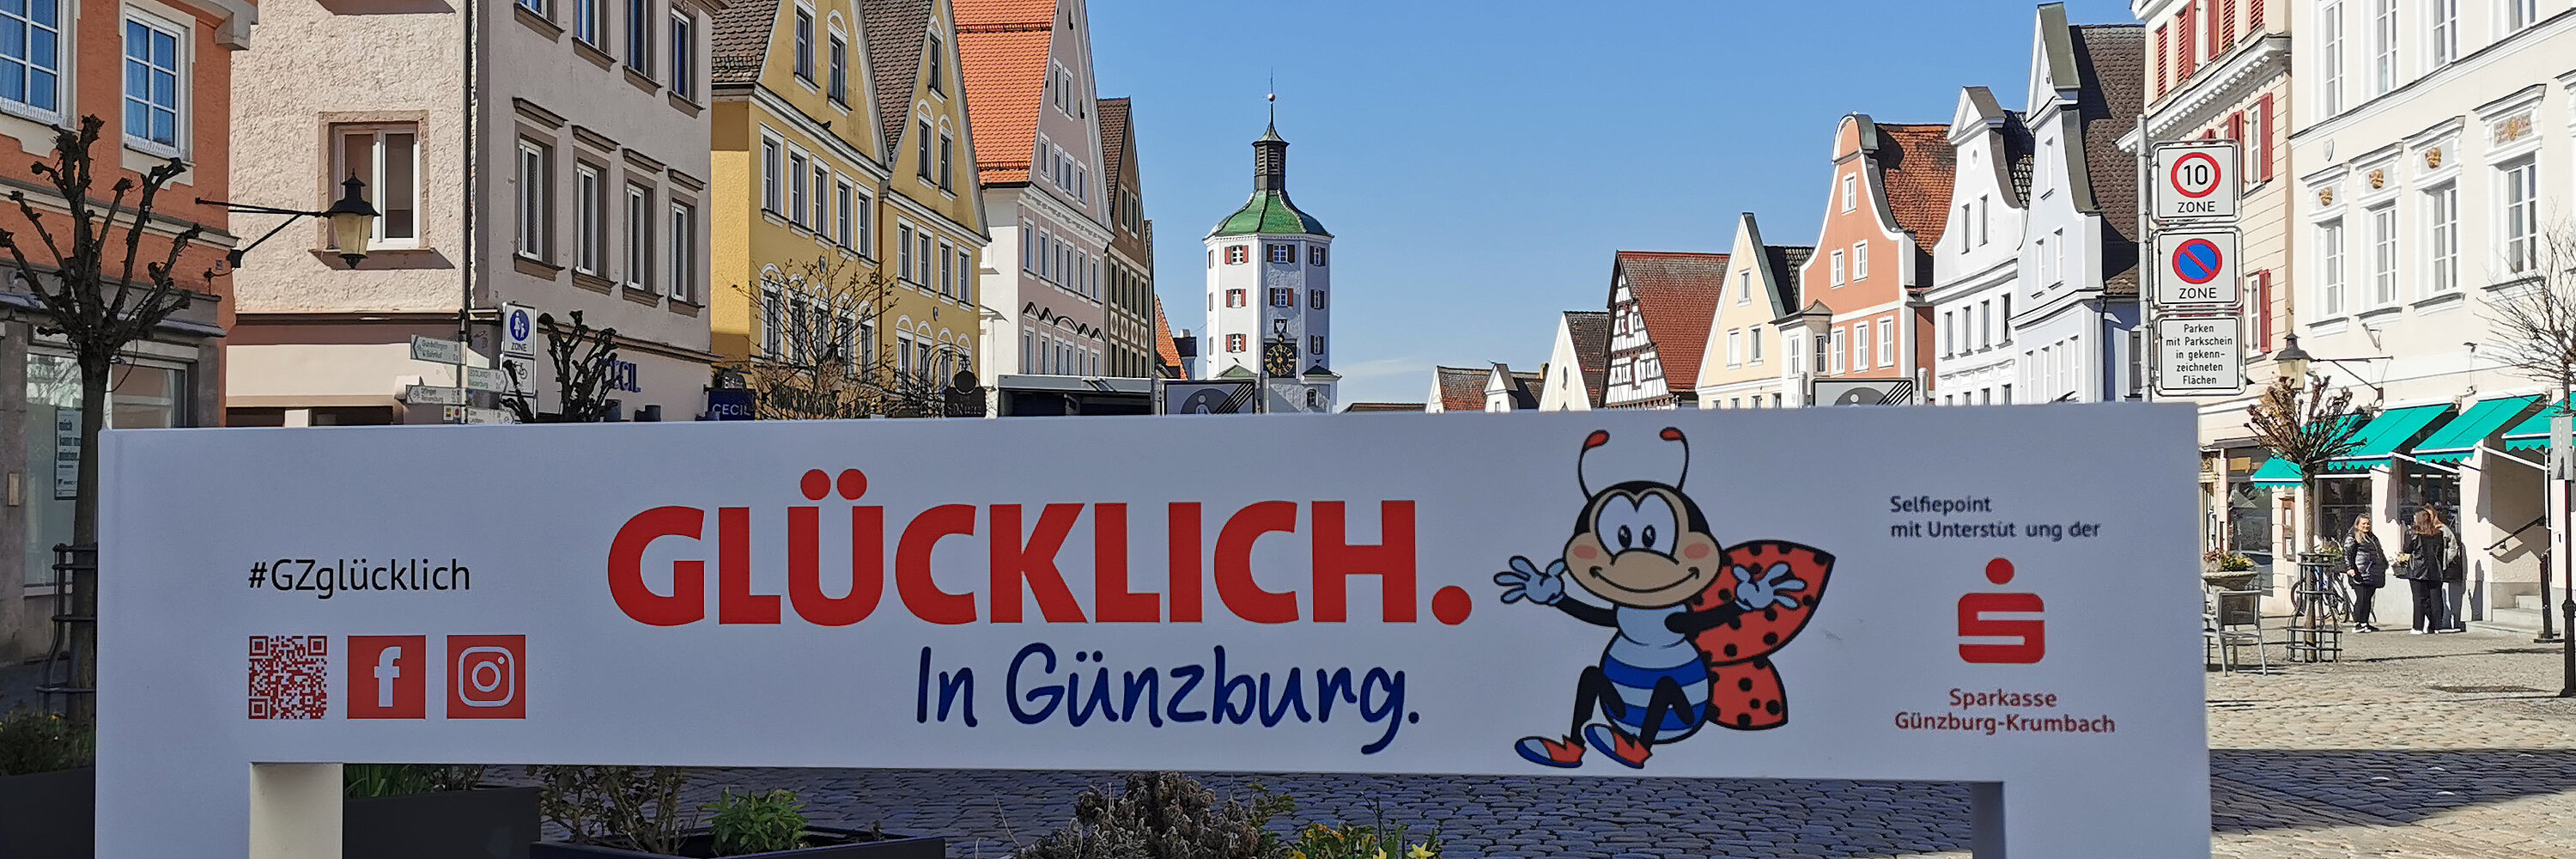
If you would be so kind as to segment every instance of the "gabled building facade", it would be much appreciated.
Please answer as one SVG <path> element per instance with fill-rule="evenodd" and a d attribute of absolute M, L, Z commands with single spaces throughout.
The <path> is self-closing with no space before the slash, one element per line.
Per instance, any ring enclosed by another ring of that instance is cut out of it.
<path fill-rule="evenodd" d="M 1490 368 L 1434 366 L 1431 385 L 1424 401 L 1423 411 L 1427 413 L 1480 413 L 1486 411 L 1485 388 L 1492 372 Z"/>
<path fill-rule="evenodd" d="M 1611 326 L 1601 407 L 1606 408 L 1673 408 L 1693 403 L 1708 334 L 1728 268 L 1728 255 L 1707 253 L 1620 251 L 1615 255 L 1607 303 Z"/>
<path fill-rule="evenodd" d="M 1968 87 L 1961 92 L 1948 135 L 1957 167 L 1947 225 L 1933 251 L 1934 286 L 1927 295 L 1935 313 L 1933 391 L 1927 401 L 1944 405 L 2005 404 L 2013 403 L 2018 365 L 2010 327 L 2014 304 L 2021 292 L 2019 279 L 2033 155 L 2030 133 L 2021 115 L 2001 108 L 1987 87 Z"/>
<path fill-rule="evenodd" d="M 1796 270 L 1814 250 L 1807 247 L 1765 245 L 1753 213 L 1739 214 L 1736 233 L 1705 344 L 1695 389 L 1699 408 L 1779 408 L 1788 405 L 1779 365 L 1798 357 L 1783 351 L 1779 321 L 1796 302 Z"/>
<path fill-rule="evenodd" d="M 1544 372 L 1531 373 L 1513 372 L 1506 364 L 1496 363 L 1488 373 L 1484 388 L 1484 411 L 1493 412 L 1533 411 L 1538 409 L 1538 396 Z"/>
<path fill-rule="evenodd" d="M 1564 311 L 1558 319 L 1548 361 L 1543 370 L 1538 409 L 1542 411 L 1586 411 L 1599 407 L 1606 385 L 1606 366 L 1611 318 L 1607 311 Z"/>
<path fill-rule="evenodd" d="M 1146 219 L 1137 136 L 1129 98 L 1105 98 L 1099 102 L 1113 240 L 1109 246 L 1104 292 L 1109 347 L 1105 375 L 1148 379 L 1159 375 L 1158 336 L 1168 336 L 1167 330 L 1158 335 L 1159 302 L 1155 299 L 1152 246 L 1153 221 Z"/>
<path fill-rule="evenodd" d="M 964 86 L 976 127 L 975 170 L 993 238 L 979 271 L 986 318 L 983 355 L 994 377 L 1010 374 L 1102 376 L 1109 352 L 1104 270 L 1113 232 L 1092 58 L 1085 0 L 953 0 Z"/>
<path fill-rule="evenodd" d="M 1934 282 L 1930 249 L 1937 246 L 1947 222 L 1954 168 L 1948 125 L 1882 125 L 1863 113 L 1844 116 L 1836 128 L 1827 208 L 1815 250 L 1798 274 L 1800 299 L 1831 312 L 1820 327 L 1807 317 L 1788 328 L 1793 335 L 1792 351 L 1817 355 L 1815 379 L 1897 380 L 1896 390 L 1915 389 L 1907 401 L 1922 402 L 1930 364 L 1931 304 L 1925 299 Z"/>
<path fill-rule="evenodd" d="M 2109 402 L 2140 398 L 2143 384 L 2140 341 L 2137 161 L 2116 142 L 2135 127 L 2141 101 L 2138 71 L 2142 66 L 2144 29 L 2135 25 L 2068 25 L 2063 5 L 2051 4 L 2037 10 L 2027 111 L 2035 147 L 2030 210 L 2018 277 L 2024 299 L 2013 303 L 2011 333 L 2018 359 L 2017 388 L 2029 402 Z"/>
<path fill-rule="evenodd" d="M 871 314 L 883 331 L 863 327 L 854 348 L 910 385 L 935 390 L 951 385 L 961 371 L 988 377 L 997 366 L 981 343 L 989 323 L 983 310 L 984 252 L 994 242 L 976 180 L 978 130 L 972 126 L 965 90 L 961 47 L 952 0 L 859 0 L 873 92 L 875 130 L 887 176 L 868 239 L 889 276 L 891 306 Z"/>

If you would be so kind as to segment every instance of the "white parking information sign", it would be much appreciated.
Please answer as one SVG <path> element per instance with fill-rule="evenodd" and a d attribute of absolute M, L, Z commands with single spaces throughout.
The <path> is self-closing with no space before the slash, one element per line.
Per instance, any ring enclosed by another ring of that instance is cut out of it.
<path fill-rule="evenodd" d="M 2155 376 L 2158 395 L 2199 396 L 2217 394 L 2235 394 L 2243 391 L 2243 349 L 2237 317 L 2202 317 L 2160 318 L 2155 323 L 2157 372 Z"/>
<path fill-rule="evenodd" d="M 2238 147 L 2234 142 L 2194 141 L 2159 145 L 2155 157 L 2154 217 L 2159 220 L 2233 219 L 2237 216 L 2240 183 L 2237 179 Z"/>

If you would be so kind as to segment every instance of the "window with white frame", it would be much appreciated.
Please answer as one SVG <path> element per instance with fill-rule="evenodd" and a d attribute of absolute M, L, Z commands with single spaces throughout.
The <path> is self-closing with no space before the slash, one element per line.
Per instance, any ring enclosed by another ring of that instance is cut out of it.
<path fill-rule="evenodd" d="M 1833 328 L 1830 333 L 1828 348 L 1831 375 L 1844 373 L 1847 362 L 1846 353 L 1847 328 Z"/>
<path fill-rule="evenodd" d="M 2503 0 L 2504 9 L 2503 22 L 2507 33 L 2517 32 L 2538 22 L 2539 17 L 2537 0 Z"/>
<path fill-rule="evenodd" d="M 653 226 L 655 221 L 652 190 L 643 186 L 629 184 L 626 189 L 626 262 L 625 283 L 629 288 L 649 292 L 654 290 L 653 268 L 656 257 L 653 241 Z"/>
<path fill-rule="evenodd" d="M 1844 250 L 1836 249 L 1829 254 L 1829 284 L 1835 288 L 1846 284 L 1846 254 Z"/>
<path fill-rule="evenodd" d="M 1740 366 L 1743 362 L 1742 330 L 1727 331 L 1728 353 L 1727 366 Z"/>
<path fill-rule="evenodd" d="M 843 35 L 836 31 L 829 36 L 827 61 L 828 65 L 827 86 L 826 93 L 831 100 L 844 106 L 848 105 L 847 82 L 847 42 Z"/>
<path fill-rule="evenodd" d="M 2053 249 L 2053 256 L 2051 261 L 2052 273 L 2049 282 L 2053 285 L 2063 283 L 2068 275 L 2066 261 L 2068 245 L 2064 229 L 2060 228 L 2053 231 L 2051 245 Z"/>
<path fill-rule="evenodd" d="M 952 296 L 956 294 L 956 278 L 959 273 L 954 264 L 954 253 L 950 244 L 944 241 L 939 243 L 938 292 L 944 296 Z"/>
<path fill-rule="evenodd" d="M 606 190 L 602 170 L 587 163 L 577 163 L 576 198 L 576 217 L 577 247 L 574 267 L 577 273 L 601 276 L 604 270 L 606 247 Z"/>
<path fill-rule="evenodd" d="M 1956 311 L 1943 311 L 1938 323 L 1938 338 L 1942 345 L 1941 354 L 1945 357 L 1955 355 L 1957 351 Z"/>
<path fill-rule="evenodd" d="M 1989 242 L 1989 224 L 1991 207 L 1988 195 L 1981 195 L 1977 202 L 1977 213 L 1976 224 L 1978 245 L 1982 247 Z"/>
<path fill-rule="evenodd" d="M 928 35 L 928 47 L 926 53 L 927 70 L 926 75 L 927 87 L 933 94 L 943 93 L 942 74 L 945 54 L 942 41 L 936 32 Z"/>
<path fill-rule="evenodd" d="M 2372 250 L 2372 307 L 2395 304 L 2397 296 L 2397 215 L 2395 206 L 2391 204 L 2370 210 Z"/>
<path fill-rule="evenodd" d="M 2012 343 L 2011 312 L 2012 295 L 2006 294 L 1998 297 L 1998 306 L 1997 319 L 1999 320 L 1997 342 L 2004 344 Z"/>
<path fill-rule="evenodd" d="M 2374 4 L 2372 26 L 2372 95 L 2381 95 L 2393 90 L 2397 84 L 2397 47 L 2399 39 L 2397 21 L 2397 0 L 2371 0 Z"/>
<path fill-rule="evenodd" d="M 942 191 L 954 192 L 953 175 L 953 166 L 955 146 L 953 136 L 943 130 L 938 137 L 938 185 Z"/>
<path fill-rule="evenodd" d="M 375 218 L 371 247 L 408 248 L 419 245 L 417 125 L 408 123 L 336 126 L 334 130 L 339 144 L 334 148 L 335 160 L 324 186 L 336 192 L 339 179 L 354 176 L 366 183 L 366 189 L 381 217 Z M 0 0 L 0 9 L 6 9 L 5 0 Z"/>
<path fill-rule="evenodd" d="M 898 259 L 895 273 L 898 280 L 910 280 L 913 272 L 913 241 L 914 231 L 911 225 L 899 222 L 897 247 Z"/>
<path fill-rule="evenodd" d="M 604 6 L 605 0 L 574 0 L 574 10 L 573 33 L 577 38 L 594 46 L 605 44 L 607 14 Z"/>
<path fill-rule="evenodd" d="M 2506 271 L 2511 275 L 2520 276 L 2536 273 L 2539 262 L 2539 201 L 2536 157 L 2527 157 L 2501 168 L 2501 198 L 2504 203 L 2503 253 Z"/>
<path fill-rule="evenodd" d="M 925 229 L 916 233 L 916 264 L 918 268 L 915 282 L 926 285 L 931 282 L 932 263 L 931 259 L 933 235 Z"/>
<path fill-rule="evenodd" d="M 653 23 L 655 19 L 652 0 L 627 0 L 627 31 L 628 39 L 626 65 L 631 69 L 648 77 L 652 76 L 655 55 Z"/>
<path fill-rule="evenodd" d="M 61 75 L 64 63 L 61 41 L 63 7 L 60 0 L 22 0 L 14 4 L 0 3 L 0 31 L 16 37 L 0 39 L 0 101 L 46 120 L 60 120 Z"/>
<path fill-rule="evenodd" d="M 2318 10 L 2319 42 L 2320 48 L 2314 61 L 2321 65 L 2318 91 L 2320 117 L 2330 117 L 2343 112 L 2344 24 L 2344 9 L 2340 0 L 2321 5 Z"/>
<path fill-rule="evenodd" d="M 1870 247 L 1866 241 L 1854 242 L 1851 251 L 1851 270 L 1850 275 L 1853 281 L 1868 277 L 1869 261 L 1868 251 Z"/>
<path fill-rule="evenodd" d="M 1309 309 L 1327 309 L 1327 296 L 1325 290 L 1319 289 L 1309 289 Z"/>
<path fill-rule="evenodd" d="M 519 6 L 526 8 L 540 16 L 550 18 L 547 0 L 517 0 Z"/>
<path fill-rule="evenodd" d="M 187 78 L 181 51 L 188 42 L 186 27 L 129 10 L 124 29 L 124 137 L 129 144 L 161 154 L 178 154 L 182 112 Z"/>
<path fill-rule="evenodd" d="M 1852 366 L 1854 370 L 1865 370 L 1870 368 L 1871 329 L 1866 321 L 1851 326 Z"/>
<path fill-rule="evenodd" d="M 1847 213 L 1855 211 L 1857 206 L 1857 174 L 1845 174 L 1840 181 L 1840 207 L 1842 212 Z"/>
<path fill-rule="evenodd" d="M 782 194 L 783 179 L 782 174 L 783 144 L 775 138 L 764 136 L 762 143 L 762 206 L 764 211 L 783 213 Z"/>
<path fill-rule="evenodd" d="M 1979 301 L 1978 310 L 1978 344 L 1980 349 L 1988 348 L 1996 344 L 1996 328 L 1993 301 Z"/>
<path fill-rule="evenodd" d="M 855 248 L 855 188 L 848 179 L 840 179 L 835 182 L 834 204 L 835 208 L 834 229 L 834 238 L 837 244 L 844 248 Z"/>
<path fill-rule="evenodd" d="M 2037 247 L 2034 256 L 2037 258 L 2041 283 L 2051 283 L 2053 279 L 2048 269 L 2051 258 L 2048 252 L 2050 240 L 2049 236 L 2040 236 L 2035 239 Z"/>
<path fill-rule="evenodd" d="M 2427 293 L 2439 296 L 2458 288 L 2458 197 L 2456 185 L 2445 185 L 2426 192 L 2427 239 L 2425 249 L 2427 257 Z"/>
<path fill-rule="evenodd" d="M 551 180 L 551 146 L 523 139 L 519 143 L 516 176 L 516 201 L 518 229 L 518 254 L 544 261 L 550 255 L 550 240 L 554 207 Z"/>
<path fill-rule="evenodd" d="M 796 10 L 794 25 L 794 71 L 797 77 L 809 85 L 815 82 L 814 17 L 812 10 L 800 7 Z"/>
<path fill-rule="evenodd" d="M 2458 58 L 2458 0 L 2425 0 L 2429 28 L 2429 62 L 2432 67 L 2438 67 L 2449 63 Z"/>
<path fill-rule="evenodd" d="M 2318 228 L 2318 256 L 2319 264 L 2317 304 L 2321 316 L 2330 318 L 2345 313 L 2344 284 L 2345 267 L 2343 223 L 2340 219 L 2320 224 Z"/>
<path fill-rule="evenodd" d="M 696 52 L 694 18 L 686 11 L 674 7 L 668 23 L 668 43 L 671 93 L 684 99 L 695 98 Z"/>
<path fill-rule="evenodd" d="M 791 221 L 800 226 L 811 227 L 807 179 L 809 162 L 805 154 L 791 149 L 787 158 L 787 170 L 786 175 L 788 199 L 785 213 Z"/>
<path fill-rule="evenodd" d="M 785 314 L 784 300 L 779 287 L 775 282 L 765 283 L 762 306 L 762 331 L 761 350 L 763 354 L 772 358 L 783 357 Z"/>
<path fill-rule="evenodd" d="M 674 201 L 669 208 L 669 226 L 666 237 L 669 247 L 669 269 L 667 277 L 671 299 L 681 302 L 694 302 L 696 293 L 697 253 L 697 215 L 694 205 Z"/>
<path fill-rule="evenodd" d="M 1749 304 L 1752 287 L 1750 283 L 1751 271 L 1739 272 L 1736 304 L 1741 305 Z"/>
<path fill-rule="evenodd" d="M 1297 262 L 1296 245 L 1276 243 L 1267 246 L 1268 261 L 1274 264 L 1293 264 Z"/>
<path fill-rule="evenodd" d="M 823 234 L 830 226 L 828 207 L 831 199 L 827 196 L 832 174 L 819 158 L 815 158 L 810 188 L 812 196 L 811 212 L 809 226 L 819 234 Z"/>
<path fill-rule="evenodd" d="M 1763 361 L 1764 355 L 1763 342 L 1764 330 L 1757 327 L 1748 332 L 1748 341 L 1749 349 L 1747 363 L 1754 365 L 1760 365 Z"/>
<path fill-rule="evenodd" d="M 958 284 L 956 299 L 969 304 L 975 303 L 976 268 L 973 254 L 965 249 L 961 249 L 954 254 L 958 271 Z"/>
<path fill-rule="evenodd" d="M 1882 319 L 1877 322 L 1878 344 L 1878 362 L 1881 367 L 1896 367 L 1896 339 L 1893 319 Z"/>

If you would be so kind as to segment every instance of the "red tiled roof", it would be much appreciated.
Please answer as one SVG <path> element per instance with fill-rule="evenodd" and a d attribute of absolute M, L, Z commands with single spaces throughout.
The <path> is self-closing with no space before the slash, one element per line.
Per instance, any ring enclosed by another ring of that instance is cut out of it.
<path fill-rule="evenodd" d="M 1104 152 L 1103 176 L 1109 200 L 1119 200 L 1123 163 L 1127 155 L 1127 133 L 1131 103 L 1128 97 L 1101 98 L 1096 102 Z"/>
<path fill-rule="evenodd" d="M 1440 394 L 1442 410 L 1446 412 L 1483 412 L 1485 405 L 1485 387 L 1492 368 L 1458 368 L 1439 366 L 1435 368 L 1435 381 Z"/>
<path fill-rule="evenodd" d="M 1695 385 L 1715 309 L 1723 291 L 1728 260 L 1728 254 L 1619 251 L 1616 264 L 1637 297 L 1650 341 L 1655 345 L 1668 389 L 1685 392 Z"/>
<path fill-rule="evenodd" d="M 983 184 L 1014 184 L 1028 181 L 1038 119 L 1043 108 L 1051 40 L 1055 26 L 1057 4 L 1052 0 L 954 0 L 963 88 L 974 127 L 978 179 Z"/>
<path fill-rule="evenodd" d="M 1157 296 L 1154 305 L 1155 347 L 1159 361 L 1163 366 L 1172 370 L 1177 377 L 1185 368 L 1179 355 L 1174 337 L 1161 301 Z"/>
<path fill-rule="evenodd" d="M 1564 318 L 1589 406 L 1599 408 L 1606 387 L 1607 352 L 1611 329 L 1611 315 L 1606 311 L 1564 311 Z"/>
<path fill-rule="evenodd" d="M 861 14 L 878 118 L 883 131 L 883 154 L 889 164 L 900 150 L 907 118 L 912 115 L 913 99 L 923 59 L 922 55 L 934 6 L 932 0 L 861 0 Z"/>
<path fill-rule="evenodd" d="M 1881 124 L 1877 126 L 1880 145 L 1875 157 L 1881 171 L 1890 209 L 1901 228 L 1913 234 L 1920 253 L 1927 254 L 1939 240 L 1946 225 L 1955 174 L 1955 152 L 1949 143 L 1947 124 L 1925 124 L 1907 125 Z M 1928 276 L 1930 265 L 1918 268 Z"/>

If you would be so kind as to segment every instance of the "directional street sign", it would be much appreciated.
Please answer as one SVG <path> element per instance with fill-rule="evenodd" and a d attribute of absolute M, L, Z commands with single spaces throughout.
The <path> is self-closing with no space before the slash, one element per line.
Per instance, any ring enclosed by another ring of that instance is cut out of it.
<path fill-rule="evenodd" d="M 502 369 L 467 367 L 465 371 L 465 389 L 472 391 L 482 391 L 498 393 L 506 393 L 510 390 L 508 373 Z"/>
<path fill-rule="evenodd" d="M 413 360 L 453 365 L 464 365 L 466 350 L 460 342 L 416 335 L 412 335 L 410 341 L 410 356 Z"/>
<path fill-rule="evenodd" d="M 501 354 L 531 357 L 535 354 L 534 342 L 535 314 L 533 309 L 525 305 L 506 303 L 501 306 L 501 324 L 503 336 L 501 342 Z"/>
<path fill-rule="evenodd" d="M 407 386 L 404 397 L 405 402 L 418 405 L 462 406 L 466 401 L 466 390 L 461 388 L 420 385 L 416 384 Z"/>
<path fill-rule="evenodd" d="M 464 408 L 464 424 L 508 424 L 516 422 L 512 413 L 506 410 L 473 408 Z"/>
<path fill-rule="evenodd" d="M 2153 216 L 2160 221 L 2200 220 L 2229 220 L 2237 217 L 2240 185 L 2236 173 L 2239 164 L 2237 143 L 2217 141 L 2186 141 L 2159 145 L 2155 151 Z"/>
<path fill-rule="evenodd" d="M 2153 258 L 2153 301 L 2160 309 L 2187 312 L 2195 310 L 2214 312 L 2234 307 L 2240 302 L 2238 270 L 2239 236 L 2234 230 L 2170 231 L 2156 233 Z"/>
<path fill-rule="evenodd" d="M 2154 328 L 2157 366 L 2155 392 L 2160 396 L 2191 396 L 2230 395 L 2242 392 L 2244 355 L 2238 319 L 2233 316 L 2192 318 L 2182 317 L 2156 319 Z"/>

